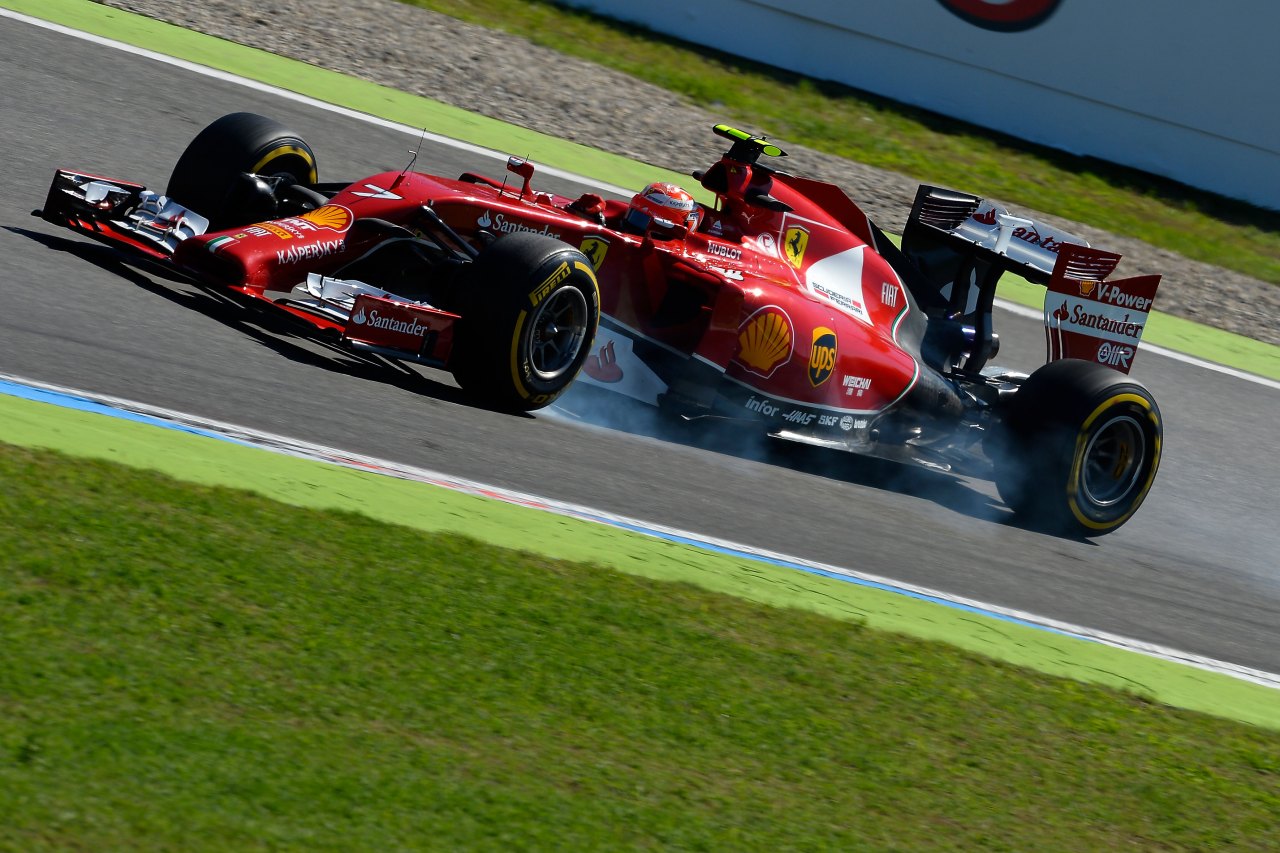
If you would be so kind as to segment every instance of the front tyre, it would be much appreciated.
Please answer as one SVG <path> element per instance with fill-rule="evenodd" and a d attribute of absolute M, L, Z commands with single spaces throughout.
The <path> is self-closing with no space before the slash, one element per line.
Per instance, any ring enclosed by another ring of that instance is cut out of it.
<path fill-rule="evenodd" d="M 587 356 L 599 322 L 599 292 L 594 270 L 581 252 L 554 238 L 536 234 L 518 233 L 501 237 L 481 252 L 464 276 L 461 313 L 450 368 L 463 389 L 482 405 L 504 411 L 529 411 L 548 406 L 571 384 Z"/>
<path fill-rule="evenodd" d="M 209 125 L 193 139 L 175 165 L 165 195 L 209 219 L 211 230 L 221 230 L 248 224 L 274 214 L 274 200 L 262 193 L 245 175 L 257 175 L 265 178 L 285 176 L 292 182 L 310 186 L 318 181 L 316 158 L 310 147 L 300 136 L 274 120 L 257 114 L 241 112 L 225 115 Z"/>
<path fill-rule="evenodd" d="M 1096 537 L 1120 528 L 1136 512 L 1150 490 L 1160 462 L 1164 427 L 1158 406 L 1144 385 L 1104 366 L 1080 360 L 1063 360 L 1046 365 L 1030 375 L 1007 408 L 1000 433 L 1003 440 L 993 454 L 997 487 L 1004 501 L 1033 525 L 1060 532 Z"/>

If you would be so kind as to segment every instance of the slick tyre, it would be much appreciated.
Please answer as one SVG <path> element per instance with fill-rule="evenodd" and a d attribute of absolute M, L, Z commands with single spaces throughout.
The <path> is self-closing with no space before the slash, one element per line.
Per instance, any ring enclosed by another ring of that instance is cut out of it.
<path fill-rule="evenodd" d="M 1055 533 L 1092 537 L 1115 531 L 1132 517 L 1150 491 L 1160 462 L 1164 424 L 1154 399 L 1142 384 L 1104 366 L 1080 360 L 1063 360 L 1046 365 L 1032 374 L 1016 394 L 1005 412 L 999 442 L 992 452 L 997 489 L 1004 501 L 1031 525 Z"/>
<path fill-rule="evenodd" d="M 482 251 L 464 275 L 461 313 L 451 363 L 452 372 L 464 390 L 480 405 L 503 411 L 530 411 L 549 405 L 570 385 L 585 361 L 596 332 L 600 315 L 598 286 L 592 266 L 581 252 L 557 239 L 538 234 L 518 233 L 501 237 Z"/>
<path fill-rule="evenodd" d="M 286 175 L 299 184 L 312 185 L 319 181 L 316 159 L 311 147 L 298 135 L 272 119 L 256 114 L 240 112 L 226 115 L 213 122 L 195 137 L 177 161 L 165 194 L 185 207 L 208 218 L 211 230 L 221 230 L 251 223 L 272 214 L 271 198 L 256 192 L 253 183 L 245 178 L 245 174 L 266 177 Z"/>

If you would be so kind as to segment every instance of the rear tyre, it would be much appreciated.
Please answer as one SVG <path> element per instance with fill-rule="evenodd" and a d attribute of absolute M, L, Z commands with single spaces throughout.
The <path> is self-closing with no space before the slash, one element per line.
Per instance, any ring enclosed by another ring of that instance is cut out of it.
<path fill-rule="evenodd" d="M 1104 366 L 1080 360 L 1065 360 L 1048 364 L 1033 373 L 1015 395 L 1006 412 L 993 457 L 997 489 L 1006 503 L 1031 524 L 1055 532 L 1091 537 L 1114 531 L 1130 519 L 1148 494 L 1158 469 L 1162 449 L 1163 427 L 1160 411 L 1144 385 Z"/>
<path fill-rule="evenodd" d="M 264 197 L 260 187 L 242 176 L 247 174 L 265 177 L 286 176 L 295 182 L 311 186 L 318 181 L 316 158 L 310 147 L 301 137 L 278 122 L 260 115 L 242 112 L 226 115 L 209 125 L 194 138 L 176 163 L 165 194 L 183 206 L 210 219 L 210 230 L 221 230 L 247 224 L 270 216 L 274 209 L 274 200 L 268 192 Z"/>
<path fill-rule="evenodd" d="M 499 238 L 480 253 L 465 275 L 460 302 L 462 306 L 450 367 L 459 384 L 481 405 L 504 411 L 530 411 L 549 405 L 570 385 L 588 355 L 599 321 L 599 290 L 592 266 L 580 251 L 554 238 L 536 234 L 516 233 Z"/>

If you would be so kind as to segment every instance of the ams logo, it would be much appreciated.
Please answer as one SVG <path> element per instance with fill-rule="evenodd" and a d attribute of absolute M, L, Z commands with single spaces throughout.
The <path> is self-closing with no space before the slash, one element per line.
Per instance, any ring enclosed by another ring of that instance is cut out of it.
<path fill-rule="evenodd" d="M 820 386 L 830 378 L 834 370 L 837 356 L 837 337 L 833 330 L 823 327 L 814 328 L 812 347 L 808 372 L 809 380 L 814 387 Z"/>

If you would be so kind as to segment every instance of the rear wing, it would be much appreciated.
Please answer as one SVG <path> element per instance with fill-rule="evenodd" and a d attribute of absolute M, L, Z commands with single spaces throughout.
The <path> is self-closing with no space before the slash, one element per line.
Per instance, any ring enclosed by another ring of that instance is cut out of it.
<path fill-rule="evenodd" d="M 907 283 L 921 308 L 932 318 L 944 318 L 972 327 L 972 343 L 961 368 L 977 373 L 998 350 L 998 339 L 992 328 L 991 314 L 997 283 L 1004 272 L 1012 272 L 1047 288 L 1044 312 L 1049 362 L 1069 358 L 1097 361 L 1125 373 L 1129 371 L 1160 280 L 1158 274 L 1106 282 L 1122 256 L 1092 248 L 1081 238 L 1036 220 L 1011 215 L 1006 209 L 973 195 L 923 185 L 919 188 L 902 240 L 902 252 L 913 268 Z"/>

